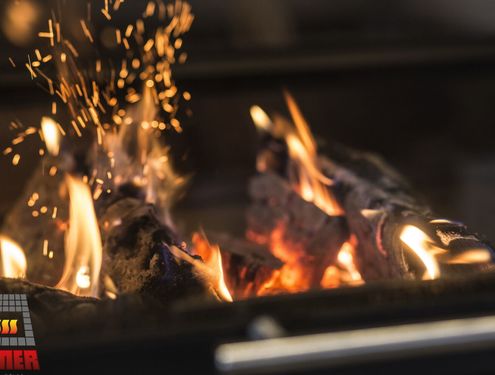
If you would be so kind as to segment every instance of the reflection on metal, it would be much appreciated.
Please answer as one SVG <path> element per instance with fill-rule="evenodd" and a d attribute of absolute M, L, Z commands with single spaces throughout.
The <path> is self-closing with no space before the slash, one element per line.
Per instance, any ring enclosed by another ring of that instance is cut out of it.
<path fill-rule="evenodd" d="M 495 316 L 482 317 L 403 325 L 319 334 L 245 342 L 233 343 L 221 345 L 216 350 L 215 357 L 217 369 L 224 373 L 235 374 L 267 373 L 275 371 L 282 373 L 295 369 L 306 369 L 322 366 L 342 365 L 366 361 L 417 355 L 426 352 L 430 354 L 436 351 L 463 349 L 470 344 L 495 344 Z"/>

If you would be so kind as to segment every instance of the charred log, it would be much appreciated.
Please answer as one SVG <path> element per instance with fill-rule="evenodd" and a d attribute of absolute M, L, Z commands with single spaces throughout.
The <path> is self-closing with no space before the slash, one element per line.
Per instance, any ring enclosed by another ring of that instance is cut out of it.
<path fill-rule="evenodd" d="M 344 209 L 351 232 L 358 236 L 358 251 L 361 268 L 366 279 L 375 279 L 392 277 L 409 278 L 421 278 L 414 266 L 415 259 L 400 240 L 400 234 L 405 225 L 414 225 L 423 231 L 440 247 L 449 251 L 442 257 L 438 257 L 441 269 L 445 274 L 456 273 L 461 269 L 465 271 L 481 271 L 494 268 L 488 260 L 466 264 L 456 263 L 455 259 L 475 249 L 492 257 L 493 253 L 491 246 L 478 235 L 470 232 L 462 223 L 438 219 L 427 206 L 417 196 L 403 177 L 376 155 L 356 151 L 341 147 L 335 147 L 329 155 L 330 159 L 320 158 L 320 164 L 325 174 L 333 179 L 334 184 L 331 188 Z"/>
<path fill-rule="evenodd" d="M 329 188 L 344 212 L 345 220 L 349 231 L 357 240 L 356 259 L 361 273 L 365 280 L 392 278 L 418 279 L 423 277 L 424 265 L 419 264 L 419 260 L 401 240 L 400 235 L 406 225 L 414 225 L 428 235 L 431 245 L 444 249 L 446 253 L 437 257 L 441 273 L 447 275 L 465 272 L 477 272 L 493 269 L 494 252 L 491 246 L 477 234 L 472 233 L 461 223 L 445 220 L 438 220 L 426 204 L 420 200 L 403 177 L 376 155 L 356 151 L 340 146 L 333 145 L 325 157 L 318 157 L 318 165 L 324 175 L 332 179 L 333 183 Z M 266 176 L 273 174 L 284 180 L 289 180 L 297 168 L 288 156 L 288 149 L 283 137 L 291 126 L 285 119 L 276 115 L 274 124 L 262 133 L 262 142 L 258 154 L 258 169 L 265 171 L 262 175 L 264 179 L 274 179 Z M 264 218 L 262 224 L 270 231 L 273 227 L 273 223 L 288 215 L 289 209 L 283 205 L 270 203 L 270 199 L 260 201 L 254 194 L 253 199 L 254 203 L 251 211 Z M 273 187 L 271 195 L 284 200 L 287 195 L 281 187 Z M 256 220 L 250 220 L 250 226 L 257 227 Z M 259 190 L 269 191 L 267 184 Z M 256 176 L 253 181 L 261 178 Z M 254 216 L 249 212 L 248 217 Z"/>
<path fill-rule="evenodd" d="M 192 263 L 194 258 L 187 254 L 187 250 L 172 228 L 164 224 L 164 220 L 153 205 L 145 203 L 138 189 L 125 184 L 116 192 L 101 196 L 96 203 L 96 209 L 103 242 L 103 253 L 102 278 L 106 289 L 114 289 L 120 293 L 140 293 L 164 299 L 186 298 L 193 296 L 214 297 L 211 291 L 211 287 L 202 275 L 197 273 Z M 64 264 L 64 238 L 68 217 L 68 198 L 61 173 L 51 177 L 38 168 L 27 184 L 26 188 L 4 220 L 2 232 L 18 242 L 25 252 L 28 259 L 27 279 L 45 285 L 56 285 L 61 275 Z M 31 213 L 40 207 L 57 207 L 57 215 L 54 219 L 52 211 L 35 216 Z M 27 203 L 31 198 L 34 191 L 37 195 L 36 207 L 28 207 Z M 50 255 L 44 251 L 45 241 L 49 244 Z M 180 258 L 175 255 L 185 253 Z"/>
<path fill-rule="evenodd" d="M 153 205 L 144 203 L 140 198 L 137 189 L 134 197 L 130 193 L 133 188 L 126 186 L 120 193 L 110 196 L 107 202 L 100 204 L 100 220 L 102 231 L 104 259 L 102 272 L 111 278 L 119 292 L 126 293 L 137 293 L 150 295 L 160 298 L 177 298 L 193 296 L 209 296 L 209 287 L 203 278 L 195 272 L 193 263 L 187 262 L 188 253 L 184 243 L 179 240 L 173 229 L 162 223 L 158 210 Z M 184 252 L 184 258 L 180 259 L 176 256 L 177 252 Z"/>
<path fill-rule="evenodd" d="M 304 255 L 302 260 L 312 272 L 310 286 L 317 287 L 327 266 L 335 262 L 339 249 L 349 236 L 347 226 L 344 218 L 339 216 L 330 216 L 311 203 L 304 200 L 292 190 L 287 181 L 273 173 L 264 173 L 252 179 L 249 188 L 249 192 L 253 202 L 247 212 L 248 234 L 252 239 L 264 242 L 269 246 L 282 245 L 296 257 L 303 251 Z"/>

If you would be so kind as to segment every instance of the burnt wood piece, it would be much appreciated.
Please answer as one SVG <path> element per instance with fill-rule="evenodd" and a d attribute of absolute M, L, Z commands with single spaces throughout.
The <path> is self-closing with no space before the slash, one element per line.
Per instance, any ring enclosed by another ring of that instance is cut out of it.
<path fill-rule="evenodd" d="M 166 299 L 184 298 L 201 295 L 206 298 L 214 298 L 207 281 L 193 269 L 192 258 L 185 253 L 186 249 L 175 233 L 173 229 L 164 224 L 156 208 L 144 202 L 139 190 L 129 185 L 125 185 L 111 194 L 103 194 L 95 204 L 103 243 L 103 260 L 101 278 L 108 290 L 109 276 L 118 292 L 147 294 Z M 44 285 L 55 286 L 60 279 L 64 263 L 64 238 L 68 217 L 68 198 L 62 172 L 50 177 L 42 168 L 37 168 L 28 182 L 24 191 L 5 218 L 1 232 L 20 244 L 26 255 L 28 261 L 27 276 L 28 280 Z M 48 239 L 48 249 L 54 253 L 53 259 L 43 254 L 43 242 Z M 28 207 L 27 203 L 35 191 L 39 197 L 33 207 Z M 175 246 L 179 252 L 185 252 L 181 260 L 170 251 L 170 246 Z M 32 211 L 39 211 L 42 206 L 47 206 L 47 213 L 34 217 Z M 57 219 L 51 218 L 53 207 L 57 207 Z"/>
<path fill-rule="evenodd" d="M 159 211 L 154 205 L 146 203 L 140 196 L 140 190 L 128 185 L 122 187 L 119 191 L 104 198 L 98 205 L 99 219 L 103 243 L 103 258 L 102 274 L 109 277 L 115 285 L 119 293 L 131 294 L 136 293 L 149 295 L 157 298 L 172 299 L 196 297 L 211 298 L 216 298 L 207 278 L 193 264 L 202 259 L 190 255 L 184 242 L 179 239 L 173 228 L 165 225 Z"/>
<path fill-rule="evenodd" d="M 449 256 L 440 258 L 440 270 L 444 276 L 461 273 L 493 270 L 494 250 L 480 235 L 471 232 L 461 223 L 446 221 L 442 224 L 433 222 L 437 218 L 426 204 L 421 200 L 402 176 L 377 155 L 358 151 L 333 143 L 325 150 L 326 157 L 318 157 L 319 166 L 324 174 L 333 180 L 333 184 L 329 188 L 345 212 L 345 219 L 350 233 L 356 237 L 358 243 L 356 260 L 364 280 L 375 280 L 389 278 L 417 279 L 423 276 L 424 268 L 399 239 L 400 233 L 405 224 L 415 225 L 427 233 L 435 243 L 456 255 L 474 248 L 480 249 L 490 256 L 492 261 L 467 264 L 452 264 Z M 258 153 L 258 164 L 263 166 L 269 172 L 287 179 L 294 167 L 288 157 L 287 146 L 282 140 L 266 132 L 261 132 L 261 142 Z M 282 122 L 285 127 L 288 123 L 282 118 L 278 117 L 276 123 Z M 278 216 L 284 216 L 281 211 Z"/>
<path fill-rule="evenodd" d="M 0 294 L 26 294 L 31 316 L 35 330 L 35 334 L 36 338 L 45 337 L 49 337 L 50 333 L 62 326 L 66 329 L 70 328 L 70 324 L 75 325 L 77 321 L 84 321 L 89 318 L 93 320 L 97 306 L 101 303 L 97 299 L 86 297 L 80 297 L 65 291 L 19 279 L 0 278 Z"/>
<path fill-rule="evenodd" d="M 291 188 L 287 181 L 275 173 L 263 173 L 251 179 L 249 187 L 249 193 L 253 203 L 248 209 L 247 214 L 248 234 L 251 238 L 263 241 L 273 250 L 281 246 L 285 249 L 288 258 L 297 257 L 304 263 L 311 274 L 310 287 L 318 287 L 326 267 L 335 262 L 338 252 L 342 245 L 349 237 L 349 233 L 344 217 L 338 216 L 330 216 L 311 203 L 304 200 L 295 192 Z"/>
<path fill-rule="evenodd" d="M 414 225 L 422 230 L 439 246 L 448 250 L 448 255 L 438 258 L 443 275 L 461 272 L 476 272 L 494 269 L 492 262 L 482 262 L 462 265 L 450 263 L 454 257 L 472 249 L 479 249 L 493 259 L 493 248 L 478 235 L 470 232 L 462 223 L 437 219 L 429 208 L 415 195 L 407 182 L 392 168 L 376 155 L 335 146 L 328 155 L 330 159 L 320 158 L 320 165 L 324 173 L 334 180 L 334 185 L 330 188 L 344 209 L 350 230 L 358 239 L 358 258 L 363 275 L 366 280 L 386 278 L 421 278 L 425 266 L 415 267 L 417 260 L 401 241 L 399 237 L 404 225 Z"/>
<path fill-rule="evenodd" d="M 280 269 L 283 264 L 280 260 L 272 255 L 267 247 L 254 243 L 243 238 L 234 238 L 230 234 L 208 231 L 205 234 L 211 244 L 217 244 L 221 250 L 224 275 L 228 286 L 235 296 L 243 298 L 251 296 L 255 291 L 259 290 L 263 283 L 269 279 L 274 270 Z"/>

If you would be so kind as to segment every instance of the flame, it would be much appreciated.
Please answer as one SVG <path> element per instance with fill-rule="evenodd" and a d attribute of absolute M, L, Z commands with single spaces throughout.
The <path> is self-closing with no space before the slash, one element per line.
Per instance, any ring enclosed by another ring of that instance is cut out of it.
<path fill-rule="evenodd" d="M 290 156 L 297 166 L 298 181 L 298 190 L 303 198 L 308 201 L 313 203 L 329 215 L 341 215 L 343 210 L 331 194 L 328 187 L 333 182 L 322 173 L 318 165 L 318 159 L 316 143 L 311 133 L 309 126 L 292 96 L 287 92 L 285 92 L 285 98 L 295 126 L 296 131 L 286 135 L 286 140 Z"/>
<path fill-rule="evenodd" d="M 285 139 L 290 159 L 289 181 L 293 189 L 305 200 L 312 203 L 330 216 L 342 215 L 343 211 L 329 189 L 332 182 L 330 178 L 324 175 L 319 166 L 316 142 L 311 133 L 309 126 L 292 96 L 286 92 L 285 97 L 293 122 L 292 124 L 280 117 L 276 117 L 275 122 L 258 106 L 251 106 L 250 113 L 256 127 L 270 133 L 276 138 Z M 270 233 L 270 238 L 265 241 L 274 255 L 284 262 L 284 266 L 279 270 L 274 271 L 269 279 L 261 287 L 258 291 L 258 295 L 270 294 L 274 292 L 283 291 L 292 293 L 308 290 L 311 286 L 314 269 L 311 258 L 306 254 L 305 249 L 300 249 L 297 245 L 288 243 L 284 239 L 285 228 L 280 226 Z M 336 284 L 335 274 L 346 274 L 347 283 L 362 283 L 362 278 L 354 263 L 354 244 L 348 241 L 342 247 L 339 253 L 338 266 L 330 265 L 326 268 L 320 286 L 325 287 L 331 287 Z M 266 171 L 266 165 L 262 154 L 257 162 L 259 171 Z M 248 234 L 254 240 L 253 234 Z"/>
<path fill-rule="evenodd" d="M 224 275 L 221 252 L 219 246 L 210 244 L 205 235 L 198 233 L 194 233 L 192 238 L 193 248 L 193 253 L 197 255 L 201 256 L 205 266 L 208 268 L 212 283 L 215 290 L 221 299 L 225 301 L 232 302 L 233 300 L 232 296 L 225 282 Z"/>
<path fill-rule="evenodd" d="M 293 187 L 301 196 L 305 200 L 314 204 L 329 215 L 341 215 L 343 211 L 340 206 L 327 188 L 332 184 L 332 180 L 323 174 L 318 165 L 318 159 L 316 143 L 312 135 L 308 125 L 295 101 L 289 93 L 285 93 L 286 101 L 293 120 L 294 127 L 281 118 L 278 118 L 274 124 L 270 118 L 259 106 L 252 106 L 250 110 L 251 116 L 256 127 L 272 133 L 275 137 L 279 137 L 284 139 L 287 145 L 290 158 L 295 167 L 295 175 L 291 180 Z"/>
<path fill-rule="evenodd" d="M 68 188 L 70 201 L 70 217 L 69 226 L 65 240 L 65 263 L 62 277 L 57 285 L 57 287 L 79 295 L 97 297 L 99 292 L 99 277 L 102 261 L 102 244 L 90 189 L 82 180 L 67 175 L 65 180 Z"/>
<path fill-rule="evenodd" d="M 44 140 L 47 149 L 50 154 L 54 156 L 58 155 L 60 147 L 60 132 L 55 121 L 49 117 L 43 117 L 41 121 L 41 127 Z"/>
<path fill-rule="evenodd" d="M 24 278 L 26 275 L 27 265 L 27 261 L 24 253 L 21 247 L 17 243 L 10 239 L 4 236 L 0 236 L 0 243 L 2 266 L 2 272 L 1 276 L 11 278 Z"/>
<path fill-rule="evenodd" d="M 410 225 L 405 225 L 400 234 L 400 239 L 421 261 L 424 265 L 426 270 L 423 278 L 432 280 L 440 277 L 440 271 L 438 263 L 435 257 L 435 253 L 441 252 L 445 252 L 445 250 L 440 248 L 434 244 L 434 241 L 429 236 L 416 226 Z"/>
<path fill-rule="evenodd" d="M 270 131 L 272 127 L 272 122 L 271 120 L 264 110 L 260 107 L 256 105 L 255 105 L 250 108 L 250 114 L 254 123 L 257 127 L 266 131 Z"/>
<path fill-rule="evenodd" d="M 355 256 L 355 244 L 356 240 L 352 236 L 351 240 L 345 242 L 342 246 L 338 254 L 337 259 L 338 263 L 342 268 L 346 270 L 350 277 L 350 278 L 355 284 L 359 284 L 363 282 L 362 277 L 355 264 L 354 258 Z"/>
<path fill-rule="evenodd" d="M 342 245 L 337 256 L 337 265 L 330 265 L 326 268 L 320 283 L 321 287 L 326 288 L 335 288 L 341 286 L 342 284 L 349 285 L 361 285 L 364 281 L 355 264 L 355 249 L 357 242 L 356 236 L 351 236 L 351 238 Z"/>
<path fill-rule="evenodd" d="M 274 256 L 281 260 L 284 264 L 281 269 L 273 271 L 271 277 L 261 285 L 257 293 L 259 295 L 267 295 L 280 292 L 293 293 L 300 292 L 310 289 L 311 279 L 311 269 L 308 264 L 304 250 L 284 240 L 285 229 L 281 224 L 270 234 L 269 245 L 270 250 Z M 251 239 L 256 240 L 252 235 Z"/>
<path fill-rule="evenodd" d="M 477 248 L 479 249 L 473 248 L 475 249 L 470 249 L 458 255 L 451 257 L 448 261 L 448 263 L 453 264 L 464 264 L 483 263 L 487 263 L 491 262 L 492 258 L 490 251 L 484 248 Z"/>
<path fill-rule="evenodd" d="M 187 180 L 176 174 L 171 164 L 168 154 L 169 148 L 162 145 L 157 137 L 157 130 L 148 124 L 152 124 L 158 111 L 153 98 L 152 90 L 144 85 L 142 99 L 127 111 L 126 122 L 121 125 L 116 133 L 106 133 L 103 139 L 103 145 L 107 155 L 111 155 L 114 164 L 112 169 L 114 176 L 113 183 L 120 184 L 131 182 L 137 186 L 141 187 L 145 195 L 145 201 L 154 204 L 161 210 L 165 221 L 170 225 L 169 210 L 174 202 L 177 195 Z"/>

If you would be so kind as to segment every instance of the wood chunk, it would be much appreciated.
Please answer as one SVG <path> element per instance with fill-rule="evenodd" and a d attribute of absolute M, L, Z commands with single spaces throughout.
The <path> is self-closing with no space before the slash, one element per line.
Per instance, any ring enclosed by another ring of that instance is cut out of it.
<path fill-rule="evenodd" d="M 190 257 L 175 233 L 171 228 L 163 224 L 159 214 L 155 207 L 150 204 L 146 204 L 140 199 L 123 194 L 119 200 L 113 196 L 100 219 L 102 231 L 104 258 L 102 272 L 110 277 L 120 293 L 138 293 L 166 299 L 187 298 L 194 296 L 210 296 L 210 287 L 197 273 L 192 263 L 185 261 Z M 179 258 L 171 251 L 171 247 L 175 247 L 174 251 L 185 252 L 184 257 Z"/>
<path fill-rule="evenodd" d="M 326 267 L 335 261 L 342 244 L 348 239 L 349 233 L 344 218 L 337 216 L 332 217 L 328 215 L 312 203 L 306 201 L 290 188 L 289 184 L 281 177 L 273 173 L 267 172 L 254 177 L 250 182 L 249 190 L 253 203 L 247 212 L 248 231 L 265 242 L 269 246 L 283 246 L 286 252 L 292 253 L 303 260 L 307 267 L 312 270 L 312 285 L 317 288 Z"/>
<path fill-rule="evenodd" d="M 125 185 L 110 195 L 104 193 L 95 204 L 103 243 L 103 259 L 101 279 L 110 278 L 116 286 L 119 293 L 140 293 L 166 299 L 183 298 L 200 295 L 206 298 L 215 298 L 211 295 L 210 288 L 202 277 L 194 272 L 193 265 L 182 259 L 178 259 L 170 250 L 170 246 L 176 246 L 181 251 L 186 251 L 173 229 L 163 224 L 164 220 L 154 206 L 144 202 L 139 190 L 129 185 Z M 64 239 L 66 223 L 68 216 L 68 198 L 65 194 L 62 175 L 50 176 L 44 175 L 40 170 L 36 170 L 19 200 L 7 216 L 3 224 L 2 232 L 20 244 L 28 258 L 28 280 L 45 285 L 56 285 L 61 275 L 64 264 Z M 36 206 L 58 207 L 58 217 L 54 220 L 49 213 L 34 218 L 27 204 L 29 197 L 34 191 L 40 195 Z M 50 250 L 56 255 L 51 259 L 43 253 L 43 242 L 47 239 Z"/>
<path fill-rule="evenodd" d="M 493 250 L 478 234 L 470 233 L 464 225 L 451 226 L 450 231 L 456 237 L 456 241 L 442 244 L 438 235 L 433 233 L 435 226 L 431 222 L 435 217 L 431 210 L 418 198 L 405 180 L 392 168 L 376 155 L 357 151 L 336 145 L 329 154 L 331 159 L 320 157 L 320 164 L 325 174 L 334 180 L 334 184 L 331 189 L 344 209 L 351 233 L 355 234 L 358 240 L 357 250 L 359 265 L 365 280 L 372 280 L 388 278 L 421 278 L 425 266 L 417 264 L 417 260 L 400 240 L 399 235 L 405 224 L 411 224 L 430 234 L 437 244 L 455 253 L 455 242 L 462 242 L 464 250 L 470 247 L 483 248 L 493 256 Z M 464 269 L 477 272 L 494 268 L 488 264 L 478 263 Z M 449 269 L 460 268 L 449 264 L 440 264 L 441 270 L 444 276 L 449 274 Z"/>
<path fill-rule="evenodd" d="M 399 236 L 404 224 L 415 223 L 424 231 L 429 232 L 434 226 L 430 222 L 435 217 L 431 210 L 417 196 L 403 177 L 378 156 L 370 153 L 356 151 L 333 143 L 329 148 L 328 157 L 320 157 L 318 162 L 323 174 L 332 179 L 334 184 L 329 188 L 345 212 L 345 218 L 349 232 L 357 238 L 356 262 L 364 280 L 372 280 L 396 278 L 413 279 L 421 278 L 424 265 L 418 265 L 414 255 L 400 241 Z M 272 173 L 285 180 L 293 167 L 287 153 L 287 146 L 279 139 L 265 132 L 258 155 L 262 157 L 268 175 Z M 480 248 L 490 255 L 493 262 L 495 257 L 493 248 L 480 236 L 469 232 L 463 225 L 450 228 L 450 235 L 456 238 L 444 246 L 455 255 L 459 247 L 464 251 L 474 248 Z M 251 194 L 256 202 L 248 214 L 248 223 L 258 230 L 265 224 L 270 231 L 274 223 L 287 216 L 284 208 L 271 212 L 266 202 L 260 202 L 256 195 Z M 481 262 L 469 265 L 454 265 L 450 263 L 440 263 L 442 274 L 456 273 L 461 269 L 471 272 L 486 271 L 494 268 L 492 263 Z M 442 243 L 437 233 L 432 236 L 438 244 Z M 252 217 L 261 213 L 261 218 L 258 222 Z"/>

